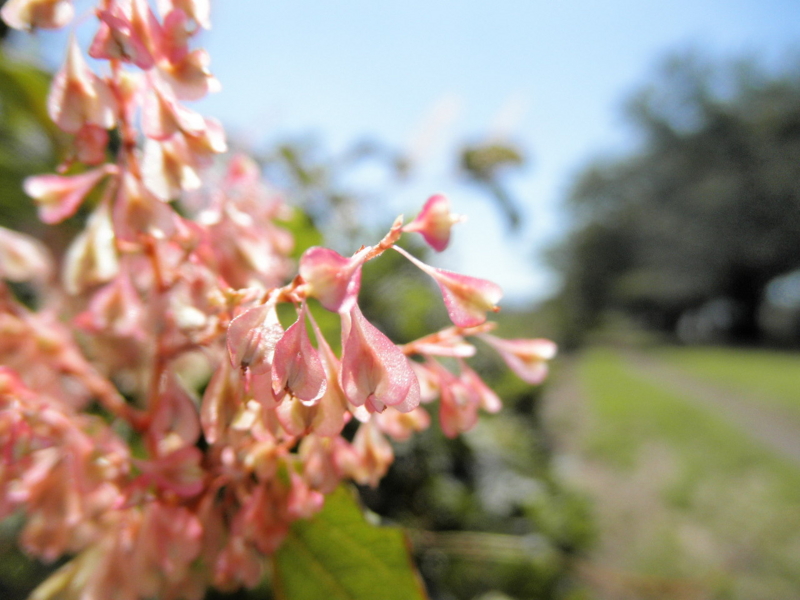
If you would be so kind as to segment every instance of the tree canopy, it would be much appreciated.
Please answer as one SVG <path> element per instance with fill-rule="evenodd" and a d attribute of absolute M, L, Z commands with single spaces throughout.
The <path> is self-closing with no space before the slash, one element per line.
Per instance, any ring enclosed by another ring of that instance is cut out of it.
<path fill-rule="evenodd" d="M 758 313 L 766 286 L 775 278 L 800 267 L 800 68 L 789 69 L 775 76 L 751 61 L 712 66 L 692 54 L 668 59 L 655 82 L 636 93 L 627 104 L 627 116 L 642 138 L 639 151 L 621 159 L 595 161 L 583 169 L 567 201 L 576 226 L 566 242 L 552 254 L 566 281 L 560 299 L 569 318 L 572 334 L 598 323 L 607 311 L 620 311 L 652 327 L 687 334 L 687 317 L 705 310 L 732 341 L 757 341 L 759 337 Z"/>

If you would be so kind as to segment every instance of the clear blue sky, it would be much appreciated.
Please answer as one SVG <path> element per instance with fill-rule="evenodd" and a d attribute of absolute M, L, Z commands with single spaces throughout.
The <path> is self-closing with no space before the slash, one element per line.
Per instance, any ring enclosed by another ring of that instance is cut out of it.
<path fill-rule="evenodd" d="M 333 150 L 367 135 L 416 152 L 424 161 L 413 186 L 401 190 L 386 209 L 412 215 L 430 193 L 444 190 L 451 196 L 456 212 L 468 214 L 470 220 L 456 229 L 454 245 L 441 258 L 440 265 L 499 282 L 510 302 L 547 297 L 559 283 L 541 264 L 541 250 L 565 233 L 565 220 L 559 209 L 573 173 L 591 157 L 628 148 L 632 138 L 621 117 L 621 101 L 651 77 L 664 54 L 694 46 L 715 59 L 752 54 L 773 65 L 800 50 L 800 0 L 674 0 L 670 2 L 559 0 L 370 0 L 217 0 L 213 4 L 213 29 L 201 41 L 211 52 L 213 70 L 224 90 L 199 106 L 253 142 L 312 133 Z M 492 203 L 454 178 L 453 151 L 461 141 L 479 140 L 486 135 L 509 135 L 533 157 L 529 170 L 511 179 L 511 187 L 525 209 L 526 225 L 519 235 L 509 237 Z"/>

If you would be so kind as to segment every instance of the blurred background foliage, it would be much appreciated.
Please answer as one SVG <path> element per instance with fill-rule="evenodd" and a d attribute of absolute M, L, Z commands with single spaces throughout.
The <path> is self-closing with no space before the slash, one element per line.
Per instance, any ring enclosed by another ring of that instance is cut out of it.
<path fill-rule="evenodd" d="M 621 158 L 596 160 L 580 170 L 567 201 L 574 228 L 561 245 L 551 251 L 551 262 L 563 277 L 563 289 L 553 303 L 558 306 L 563 340 L 573 347 L 581 343 L 591 331 L 616 314 L 639 326 L 685 342 L 775 343 L 797 345 L 800 340 L 800 287 L 798 283 L 800 224 L 800 63 L 794 63 L 779 73 L 769 73 L 751 60 L 714 64 L 694 53 L 683 53 L 666 59 L 657 79 L 633 95 L 627 103 L 627 118 L 641 140 L 637 152 Z"/>

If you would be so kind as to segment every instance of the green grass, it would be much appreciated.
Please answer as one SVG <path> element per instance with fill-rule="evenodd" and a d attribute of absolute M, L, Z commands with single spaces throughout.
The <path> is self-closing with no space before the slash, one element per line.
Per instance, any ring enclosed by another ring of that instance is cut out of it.
<path fill-rule="evenodd" d="M 615 499 L 613 488 L 601 502 L 619 502 L 623 516 L 619 527 L 641 527 L 642 531 L 621 533 L 628 546 L 636 545 L 628 567 L 637 572 L 665 577 L 698 578 L 711 588 L 714 598 L 800 598 L 786 591 L 800 588 L 800 467 L 773 453 L 733 425 L 691 400 L 662 389 L 610 349 L 594 349 L 585 354 L 578 370 L 592 418 L 589 432 L 584 436 L 584 448 L 592 460 L 615 473 L 620 485 L 619 497 Z M 639 494 L 652 496 L 638 503 L 622 496 Z M 698 538 L 687 543 L 687 536 Z"/>
<path fill-rule="evenodd" d="M 765 403 L 789 410 L 800 419 L 800 353 L 793 353 L 756 349 L 714 348 L 670 348 L 657 351 L 657 355 L 672 364 L 686 370 L 687 373 L 729 390 L 758 396 Z"/>
<path fill-rule="evenodd" d="M 591 396 L 591 407 L 601 419 L 604 430 L 595 442 L 601 452 L 621 466 L 631 466 L 642 444 L 655 440 L 667 442 L 681 453 L 686 466 L 696 470 L 731 472 L 743 472 L 754 467 L 767 468 L 782 480 L 792 500 L 800 501 L 800 469 L 779 457 L 745 436 L 743 432 L 684 398 L 665 390 L 629 369 L 622 358 L 610 350 L 596 349 L 587 354 L 582 365 L 581 376 Z"/>

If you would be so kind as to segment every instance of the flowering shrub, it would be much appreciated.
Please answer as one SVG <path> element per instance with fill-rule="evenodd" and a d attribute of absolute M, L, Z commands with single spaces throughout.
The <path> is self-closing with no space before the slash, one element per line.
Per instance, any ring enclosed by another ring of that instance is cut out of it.
<path fill-rule="evenodd" d="M 205 51 L 189 47 L 198 30 L 209 27 L 209 4 L 201 0 L 159 0 L 160 21 L 145 0 L 102 0 L 96 10 L 97 30 L 87 54 L 108 62 L 105 76 L 92 72 L 74 38 L 52 85 L 47 107 L 54 122 L 72 137 L 72 150 L 55 173 L 29 178 L 24 184 L 45 223 L 57 223 L 74 215 L 83 204 L 92 208 L 86 226 L 67 249 L 57 282 L 52 259 L 40 241 L 0 227 L 0 517 L 22 512 L 26 521 L 18 540 L 27 553 L 50 562 L 66 554 L 76 556 L 35 592 L 35 598 L 201 598 L 209 586 L 224 590 L 255 586 L 262 578 L 266 558 L 280 547 L 294 520 L 312 517 L 343 480 L 376 487 L 394 459 L 389 438 L 402 441 L 430 424 L 428 404 L 438 400 L 438 420 L 445 435 L 452 437 L 475 426 L 479 410 L 498 411 L 501 400 L 464 361 L 477 351 L 466 339 L 479 336 L 500 354 L 518 375 L 533 385 L 542 382 L 556 347 L 548 340 L 504 340 L 493 336 L 486 314 L 495 311 L 502 292 L 494 283 L 425 265 L 396 245 L 403 234 L 417 232 L 437 251 L 444 250 L 456 221 L 445 196 L 435 194 L 409 224 L 399 217 L 383 238 L 348 257 L 318 246 L 305 251 L 293 276 L 292 236 L 274 222 L 290 210 L 260 179 L 257 164 L 243 156 L 232 157 L 220 182 L 203 184 L 204 172 L 227 147 L 222 126 L 183 105 L 218 88 Z M 390 250 L 404 255 L 437 283 L 453 326 L 403 345 L 395 345 L 362 314 L 358 302 L 362 265 Z M 17 29 L 62 28 L 74 15 L 70 0 L 10 0 L 1 11 L 4 21 Z M 339 315 L 341 338 L 327 341 L 312 313 L 323 309 Z M 26 282 L 37 294 L 40 309 L 34 311 L 17 299 L 9 282 Z M 278 313 L 292 308 L 294 322 L 285 327 Z"/>

